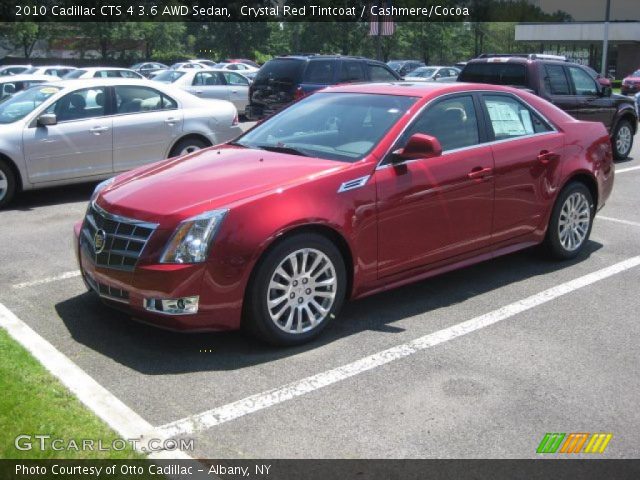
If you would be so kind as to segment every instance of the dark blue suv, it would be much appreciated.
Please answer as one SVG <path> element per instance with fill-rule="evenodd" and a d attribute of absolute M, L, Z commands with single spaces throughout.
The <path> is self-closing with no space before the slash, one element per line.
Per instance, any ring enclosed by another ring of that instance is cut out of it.
<path fill-rule="evenodd" d="M 292 102 L 326 86 L 342 83 L 363 82 L 388 82 L 400 80 L 400 76 L 385 64 L 381 62 L 361 57 L 318 55 L 294 55 L 277 57 L 265 63 L 260 69 L 249 89 L 249 103 L 246 108 L 245 115 L 248 119 L 256 120 L 272 114 L 280 110 Z"/>

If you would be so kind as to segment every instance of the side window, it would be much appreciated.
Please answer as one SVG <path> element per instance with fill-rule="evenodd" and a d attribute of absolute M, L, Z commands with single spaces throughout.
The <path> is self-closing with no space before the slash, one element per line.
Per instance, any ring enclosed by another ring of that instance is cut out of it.
<path fill-rule="evenodd" d="M 598 93 L 598 89 L 594 80 L 591 76 L 579 67 L 568 67 L 570 72 L 575 89 L 577 95 L 585 95 L 596 96 Z"/>
<path fill-rule="evenodd" d="M 329 84 L 333 82 L 334 74 L 334 70 L 336 62 L 332 60 L 319 60 L 315 61 L 311 60 L 308 64 L 303 77 L 303 82 L 308 83 L 325 84 Z"/>
<path fill-rule="evenodd" d="M 545 65 L 546 76 L 545 77 L 545 87 L 548 92 L 555 95 L 570 95 L 571 92 L 568 81 L 565 74 L 564 67 L 559 65 Z"/>
<path fill-rule="evenodd" d="M 458 96 L 440 101 L 423 112 L 403 135 L 402 146 L 408 140 L 411 135 L 418 133 L 434 136 L 438 139 L 444 151 L 456 149 L 475 145 L 479 143 L 478 122 L 472 96 Z"/>
<path fill-rule="evenodd" d="M 249 83 L 247 79 L 240 75 L 236 73 L 232 72 L 225 72 L 223 75 L 227 84 L 232 85 L 238 85 L 247 86 Z"/>
<path fill-rule="evenodd" d="M 483 100 L 487 110 L 495 139 L 500 140 L 525 136 L 553 130 L 541 118 L 522 103 L 514 98 L 509 96 L 499 95 L 484 95 Z"/>
<path fill-rule="evenodd" d="M 197 86 L 208 86 L 223 85 L 224 83 L 218 72 L 200 72 L 195 75 L 192 85 Z"/>
<path fill-rule="evenodd" d="M 105 88 L 93 88 L 83 89 L 67 94 L 49 107 L 45 113 L 53 113 L 56 115 L 58 122 L 70 121 L 100 117 L 105 115 L 105 109 L 106 99 Z"/>
<path fill-rule="evenodd" d="M 390 81 L 396 81 L 396 79 L 391 72 L 384 67 L 379 65 L 371 64 L 367 64 L 370 80 L 373 81 L 385 82 Z"/>
<path fill-rule="evenodd" d="M 341 73 L 339 81 L 347 83 L 352 82 L 358 82 L 365 80 L 364 73 L 362 67 L 362 62 L 352 61 L 343 61 Z"/>
<path fill-rule="evenodd" d="M 122 70 L 118 72 L 120 72 L 122 77 L 127 78 L 140 78 L 133 72 L 131 72 L 126 70 Z"/>
<path fill-rule="evenodd" d="M 152 88 L 141 86 L 115 86 L 116 102 L 116 113 L 121 114 L 144 112 L 161 110 L 169 108 L 176 108 L 175 101 L 169 99 L 162 93 Z"/>

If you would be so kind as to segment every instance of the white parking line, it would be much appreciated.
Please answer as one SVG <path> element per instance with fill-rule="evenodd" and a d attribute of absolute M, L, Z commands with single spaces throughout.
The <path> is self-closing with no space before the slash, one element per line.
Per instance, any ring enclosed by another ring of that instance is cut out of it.
<path fill-rule="evenodd" d="M 34 331 L 0 302 L 0 326 L 6 329 L 10 336 L 31 353 L 43 366 L 63 383 L 78 399 L 120 435 L 125 439 L 141 439 L 137 446 L 142 453 L 149 453 L 147 442 L 152 439 L 157 439 L 161 440 L 165 438 L 154 427 L 132 410 L 52 345 Z M 153 453 L 148 457 L 156 459 L 169 458 L 190 459 L 191 457 L 183 452 L 177 451 L 162 451 Z"/>
<path fill-rule="evenodd" d="M 635 166 L 633 167 L 624 168 L 620 169 L 616 169 L 615 172 L 616 174 L 629 172 L 632 171 L 639 170 L 640 168 L 640 166 Z"/>
<path fill-rule="evenodd" d="M 17 289 L 22 289 L 49 283 L 66 279 L 77 277 L 81 274 L 79 270 L 73 270 L 75 271 L 70 271 L 54 276 L 32 281 L 20 283 L 13 285 L 12 288 Z"/>
<path fill-rule="evenodd" d="M 273 406 L 333 384 L 389 363 L 489 326 L 589 285 L 640 265 L 640 256 L 636 256 L 589 274 L 553 287 L 514 303 L 464 322 L 424 336 L 410 342 L 396 346 L 342 366 L 294 382 L 284 386 L 253 395 L 226 405 L 178 420 L 157 428 L 164 436 L 171 437 L 195 433 Z"/>
<path fill-rule="evenodd" d="M 599 215 L 598 214 L 597 219 L 600 219 L 617 223 L 633 226 L 640 227 L 640 223 L 639 222 L 635 222 L 622 219 L 618 219 L 616 218 Z"/>

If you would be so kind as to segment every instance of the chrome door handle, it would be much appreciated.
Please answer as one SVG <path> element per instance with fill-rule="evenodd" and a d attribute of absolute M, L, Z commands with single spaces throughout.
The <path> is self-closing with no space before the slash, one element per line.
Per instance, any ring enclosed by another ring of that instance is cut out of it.
<path fill-rule="evenodd" d="M 551 161 L 555 160 L 559 156 L 553 152 L 546 150 L 542 150 L 537 157 L 538 161 L 539 161 L 543 164 L 547 164 Z"/>
<path fill-rule="evenodd" d="M 196 89 L 195 94 L 201 94 L 204 92 L 201 90 L 197 90 Z"/>
<path fill-rule="evenodd" d="M 231 92 L 235 94 L 236 92 L 237 94 L 237 90 L 232 90 Z"/>
<path fill-rule="evenodd" d="M 108 130 L 110 128 L 106 126 L 97 126 L 92 128 L 91 127 L 90 132 L 91 132 L 97 135 L 98 135 L 102 132 L 104 132 Z"/>
<path fill-rule="evenodd" d="M 477 179 L 485 177 L 489 175 L 493 172 L 493 169 L 489 167 L 485 168 L 475 167 L 472 171 L 467 174 L 468 178 L 473 179 Z"/>
<path fill-rule="evenodd" d="M 171 117 L 166 119 L 165 118 L 165 123 L 171 125 L 175 124 L 178 120 L 178 118 Z"/>

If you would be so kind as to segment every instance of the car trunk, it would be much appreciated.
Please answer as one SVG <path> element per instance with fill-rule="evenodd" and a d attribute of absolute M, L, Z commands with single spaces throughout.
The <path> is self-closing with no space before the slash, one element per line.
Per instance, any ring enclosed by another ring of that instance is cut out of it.
<path fill-rule="evenodd" d="M 301 81 L 303 71 L 307 62 L 305 60 L 293 58 L 285 58 L 281 59 L 276 59 L 266 63 L 260 70 L 250 87 L 249 94 L 250 104 L 263 110 L 262 114 L 266 115 L 278 110 L 293 101 L 296 97 L 296 91 Z"/>

